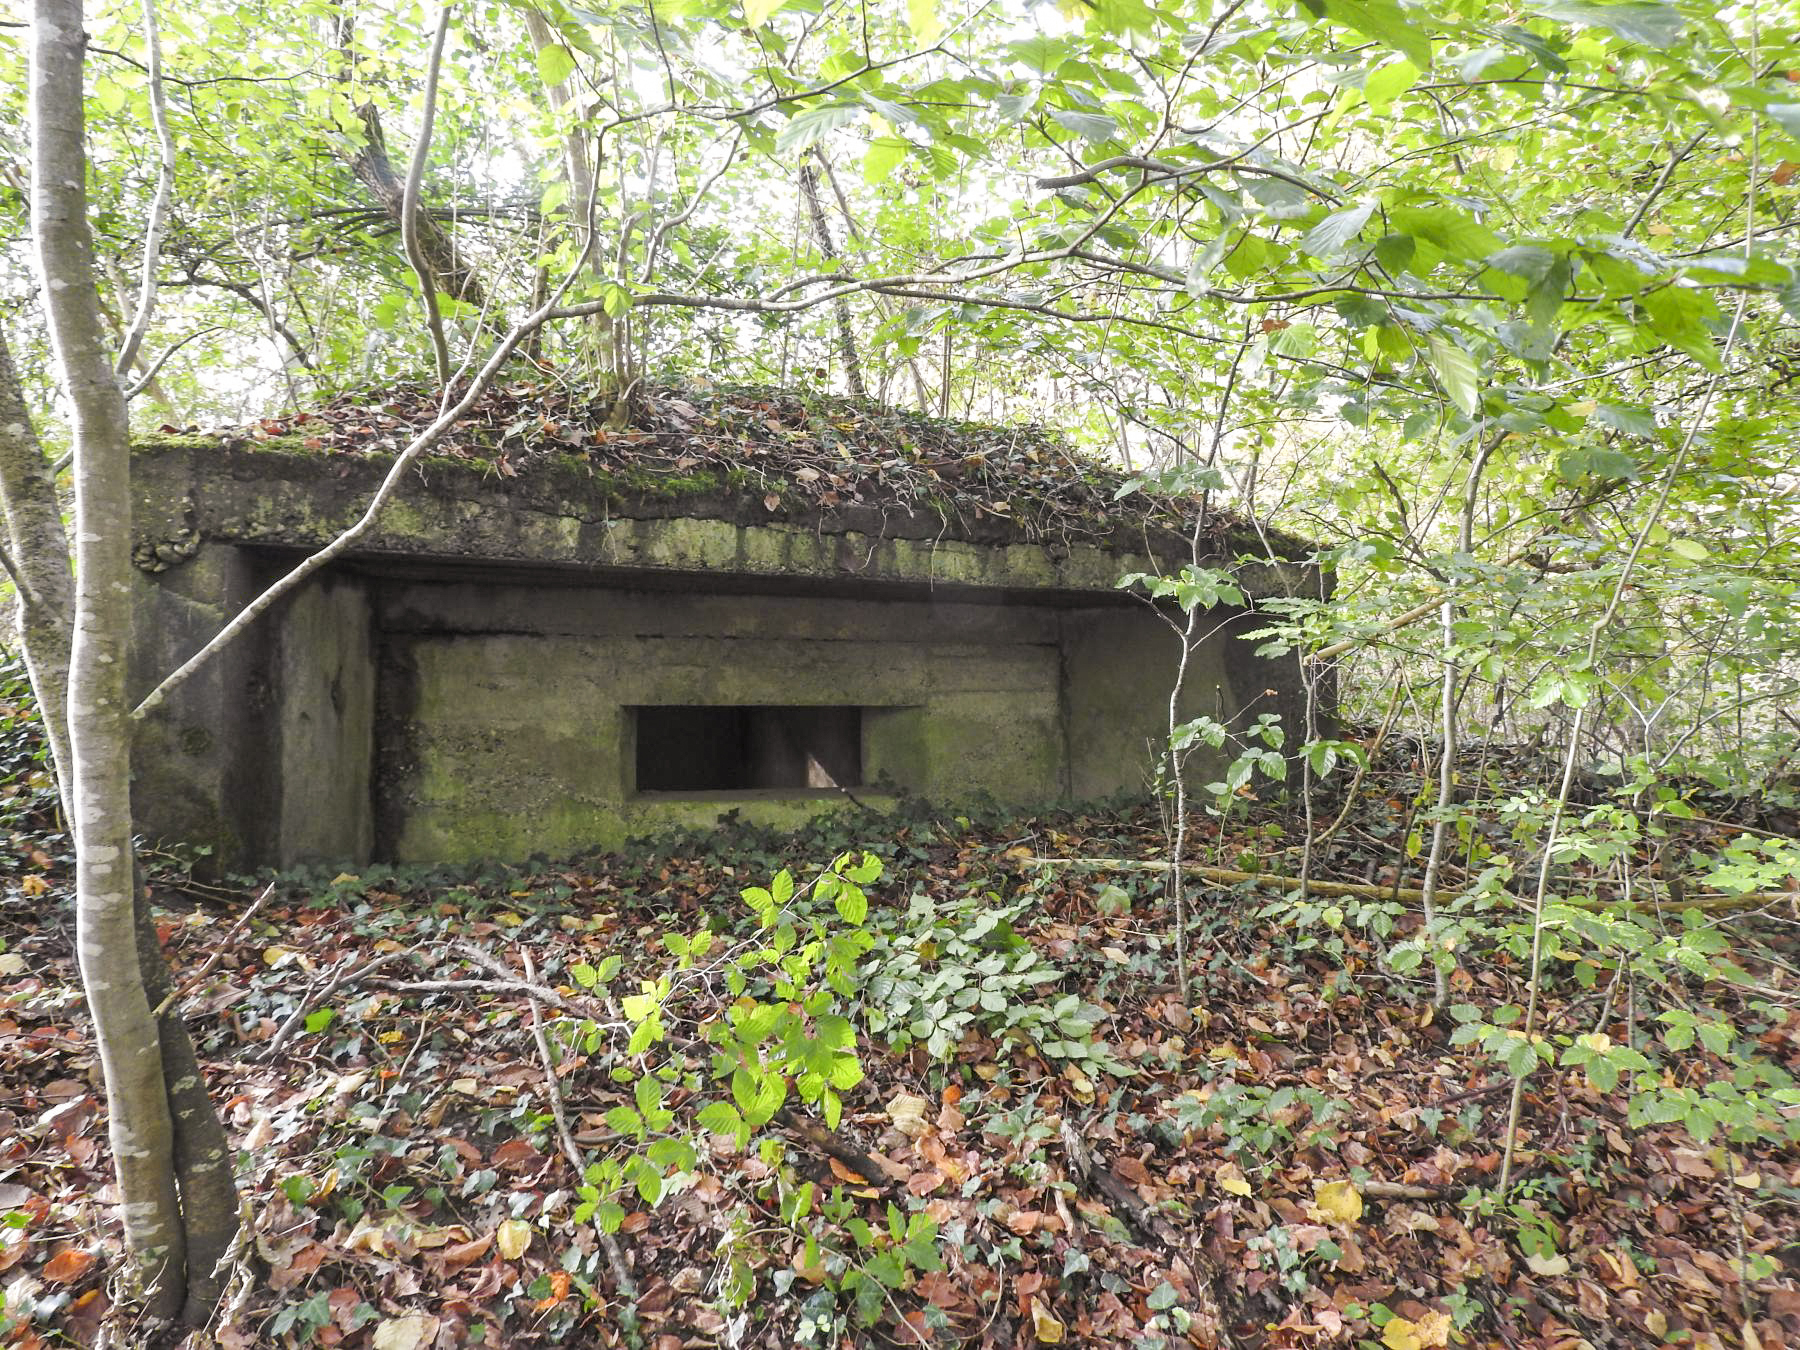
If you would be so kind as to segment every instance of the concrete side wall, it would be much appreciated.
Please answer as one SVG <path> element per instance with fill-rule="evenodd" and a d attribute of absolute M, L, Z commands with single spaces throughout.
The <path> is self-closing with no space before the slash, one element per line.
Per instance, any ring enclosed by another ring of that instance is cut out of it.
<path fill-rule="evenodd" d="M 1123 793 L 1145 793 L 1167 733 L 1168 704 L 1180 663 L 1181 641 L 1169 626 L 1146 607 L 1132 610 L 1098 609 L 1069 611 L 1062 616 L 1068 707 L 1069 798 L 1094 801 Z M 1183 719 L 1210 713 L 1219 705 L 1231 709 L 1233 696 L 1223 654 L 1210 642 L 1193 655 L 1184 680 Z"/>
<path fill-rule="evenodd" d="M 227 866 L 273 855 L 278 786 L 268 771 L 274 732 L 268 715 L 276 700 L 269 649 L 273 627 L 266 623 L 250 630 L 181 686 L 159 710 L 137 726 L 134 736 L 132 801 L 138 828 L 152 841 L 209 846 Z M 208 548 L 186 565 L 152 576 L 134 571 L 130 690 L 139 699 L 209 640 L 258 591 L 256 567 L 238 549 Z"/>
<path fill-rule="evenodd" d="M 1153 779 L 1156 761 L 1167 738 L 1170 696 L 1180 676 L 1179 721 L 1207 716 L 1240 731 L 1262 713 L 1280 714 L 1289 749 L 1304 739 L 1305 707 L 1297 658 L 1261 658 L 1245 635 L 1266 625 L 1264 619 L 1247 611 L 1221 608 L 1202 615 L 1195 628 L 1196 643 L 1182 672 L 1182 639 L 1172 626 L 1146 608 L 1126 611 L 1112 608 L 1064 611 L 1061 616 L 1068 720 L 1069 800 L 1080 801 L 1144 792 Z M 1237 753 L 1235 746 L 1216 752 L 1198 748 L 1189 762 L 1194 775 L 1215 773 Z"/>
<path fill-rule="evenodd" d="M 138 827 L 150 840 L 207 845 L 225 867 L 364 861 L 372 849 L 370 783 L 373 759 L 374 677 L 371 612 L 366 581 L 329 575 L 312 583 L 260 620 L 188 680 L 136 729 L 133 748 L 133 808 Z M 239 549 L 210 545 L 188 564 L 152 575 L 134 574 L 132 690 L 139 698 L 204 644 L 279 573 L 267 560 Z"/>

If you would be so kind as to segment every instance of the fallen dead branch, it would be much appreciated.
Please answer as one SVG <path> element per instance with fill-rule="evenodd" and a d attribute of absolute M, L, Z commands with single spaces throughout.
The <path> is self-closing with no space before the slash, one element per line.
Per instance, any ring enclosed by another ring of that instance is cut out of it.
<path fill-rule="evenodd" d="M 563 1151 L 577 1182 L 585 1176 L 586 1161 L 575 1141 L 568 1123 L 564 1101 L 553 1055 L 544 1026 L 540 1004 L 544 1002 L 530 950 L 521 948 L 527 979 L 517 987 L 528 996 L 533 1039 L 545 1077 L 546 1093 Z M 601 1230 L 598 1235 L 621 1298 L 628 1302 L 636 1302 L 638 1289 L 623 1251 L 611 1233 Z M 505 970 L 503 963 L 491 961 L 485 952 L 476 956 L 477 964 Z M 480 949 L 464 948 L 465 955 L 478 953 Z"/>
<path fill-rule="evenodd" d="M 1250 883 L 1283 891 L 1304 889 L 1309 894 L 1334 897 L 1361 897 L 1421 905 L 1423 890 L 1372 883 L 1349 883 L 1219 868 L 1193 862 L 1181 863 L 1183 872 L 1223 884 Z M 1800 892 L 1751 892 L 1740 895 L 1716 894 L 1692 895 L 1667 901 L 1668 908 L 1677 910 L 1693 909 L 1710 913 L 1735 912 L 1775 904 L 1800 902 Z M 1168 865 L 1165 861 L 1101 857 L 1054 858 L 1034 855 L 1021 861 L 1040 866 L 1080 866 L 1119 871 L 1165 871 Z M 1458 892 L 1440 896 L 1446 901 L 1468 898 L 1491 898 L 1514 907 L 1528 904 L 1507 892 L 1488 894 Z M 1601 909 L 1626 902 L 1584 897 L 1568 897 L 1557 902 L 1579 909 Z"/>
<path fill-rule="evenodd" d="M 1210 1261 L 1151 1206 L 1144 1202 L 1132 1187 L 1120 1179 L 1093 1153 L 1073 1119 L 1065 1116 L 1060 1125 L 1059 1133 L 1066 1161 L 1078 1185 L 1100 1197 L 1112 1211 L 1122 1215 L 1128 1226 L 1150 1241 L 1156 1242 L 1172 1253 L 1189 1258 L 1201 1312 L 1218 1337 L 1218 1343 L 1230 1348 L 1234 1343 L 1228 1331 L 1229 1323 L 1215 1284 L 1217 1271 Z"/>
<path fill-rule="evenodd" d="M 865 1179 L 872 1185 L 889 1191 L 906 1180 L 911 1174 L 909 1169 L 855 1147 L 794 1110 L 783 1107 L 774 1114 L 775 1123 L 803 1138 L 808 1144 L 833 1158 Z"/>

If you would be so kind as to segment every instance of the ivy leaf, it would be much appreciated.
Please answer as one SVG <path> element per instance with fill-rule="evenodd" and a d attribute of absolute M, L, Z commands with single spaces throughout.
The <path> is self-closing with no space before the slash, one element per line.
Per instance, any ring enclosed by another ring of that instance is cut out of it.
<path fill-rule="evenodd" d="M 1471 355 L 1441 335 L 1436 333 L 1429 335 L 1428 360 L 1451 403 L 1467 416 L 1474 416 L 1479 409 L 1480 399 L 1476 363 Z"/>

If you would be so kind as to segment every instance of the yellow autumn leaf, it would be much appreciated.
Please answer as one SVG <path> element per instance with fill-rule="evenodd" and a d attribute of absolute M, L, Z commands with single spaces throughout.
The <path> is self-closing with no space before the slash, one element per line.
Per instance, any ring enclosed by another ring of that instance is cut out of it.
<path fill-rule="evenodd" d="M 496 1246 L 502 1257 L 507 1260 L 517 1260 L 529 1248 L 533 1235 L 531 1227 L 526 1221 L 517 1218 L 505 1220 L 499 1226 L 495 1234 Z"/>
<path fill-rule="evenodd" d="M 376 1328 L 371 1343 L 375 1350 L 416 1350 L 434 1340 L 440 1326 L 439 1319 L 428 1314 L 410 1314 L 405 1316 L 385 1319 Z"/>
<path fill-rule="evenodd" d="M 1215 1172 L 1215 1181 L 1222 1189 L 1231 1194 L 1243 1197 L 1251 1196 L 1252 1188 L 1237 1165 L 1233 1163 L 1225 1163 Z"/>
<path fill-rule="evenodd" d="M 928 1116 L 930 1112 L 930 1103 L 924 1098 L 902 1092 L 895 1095 L 887 1104 L 887 1112 L 892 1123 L 896 1129 L 910 1138 L 917 1139 L 924 1135 L 930 1127 Z"/>
<path fill-rule="evenodd" d="M 1033 1328 L 1036 1339 L 1041 1344 L 1049 1345 L 1062 1343 L 1065 1330 L 1064 1324 L 1054 1317 L 1039 1299 L 1035 1295 L 1031 1302 L 1031 1312 Z"/>
<path fill-rule="evenodd" d="M 1403 1317 L 1395 1316 L 1390 1319 L 1382 1329 L 1382 1343 L 1390 1350 L 1422 1350 L 1425 1344 L 1414 1323 Z"/>
<path fill-rule="evenodd" d="M 1425 1347 L 1448 1347 L 1451 1327 L 1451 1320 L 1449 1314 L 1433 1311 L 1422 1315 L 1414 1325 L 1416 1333 Z"/>
<path fill-rule="evenodd" d="M 1334 1181 L 1319 1187 L 1315 1195 L 1314 1204 L 1320 1214 L 1330 1222 L 1353 1224 L 1359 1221 L 1364 1211 L 1364 1201 L 1359 1191 L 1351 1181 Z"/>

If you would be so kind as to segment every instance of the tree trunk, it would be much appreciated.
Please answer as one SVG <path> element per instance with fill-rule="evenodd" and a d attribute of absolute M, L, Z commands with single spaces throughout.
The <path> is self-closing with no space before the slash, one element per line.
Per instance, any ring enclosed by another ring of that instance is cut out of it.
<path fill-rule="evenodd" d="M 164 1084 L 173 1135 L 172 1161 L 179 1190 L 181 1220 L 186 1250 L 186 1279 L 183 1321 L 196 1327 L 208 1323 L 222 1295 L 226 1273 L 218 1267 L 231 1248 L 240 1222 L 230 1142 L 210 1098 L 159 941 L 140 872 L 134 884 L 134 915 L 138 964 L 155 1017 Z"/>
<path fill-rule="evenodd" d="M 600 251 L 591 246 L 590 234 L 596 227 L 596 175 L 598 167 L 592 157 L 575 100 L 573 83 L 545 81 L 546 96 L 555 115 L 565 123 L 563 165 L 567 190 L 560 215 L 577 248 L 586 247 L 591 275 L 598 281 L 604 274 Z M 601 312 L 591 317 L 583 327 L 583 358 L 589 370 L 598 375 L 603 393 L 622 393 L 630 383 L 613 317 Z M 537 10 L 526 8 L 523 15 L 535 56 L 561 43 L 555 31 Z"/>
<path fill-rule="evenodd" d="M 153 985 L 168 982 L 134 872 L 129 795 L 129 703 L 126 696 L 126 652 L 130 623 L 130 451 L 126 404 L 110 358 L 86 213 L 82 70 L 85 40 L 80 0 L 36 0 L 31 50 L 32 222 L 50 337 L 71 405 L 75 458 L 76 573 L 66 689 L 67 789 L 77 854 L 77 950 L 107 1094 L 109 1129 L 128 1249 L 151 1316 L 168 1319 L 187 1303 L 188 1316 L 205 1319 L 218 1292 L 211 1270 L 236 1229 L 229 1152 L 172 1001 L 158 1018 L 143 971 L 154 969 Z M 10 539 L 30 552 L 21 575 L 44 575 L 46 594 L 55 588 L 54 570 L 67 567 L 53 491 L 45 502 L 41 453 L 35 469 L 16 452 L 31 438 L 21 405 L 16 432 L 8 419 L 9 467 L 3 486 Z M 48 626 L 30 661 L 45 671 L 46 723 L 56 722 L 57 632 Z M 192 1256 L 206 1264 L 187 1295 L 188 1227 L 196 1236 Z M 26 614 L 46 608 L 46 595 L 33 595 Z M 184 1222 L 177 1167 L 191 1212 Z"/>
<path fill-rule="evenodd" d="M 17 570 L 19 632 L 27 670 L 49 744 L 65 821 L 73 821 L 74 805 L 70 790 L 72 766 L 66 715 L 74 587 L 65 532 L 50 465 L 37 441 L 4 335 L 0 331 L 0 506 L 7 552 Z"/>
<path fill-rule="evenodd" d="M 395 171 L 390 159 L 379 112 L 373 103 L 364 103 L 355 110 L 364 128 L 365 143 L 349 161 L 351 169 L 376 202 L 396 225 L 405 226 L 405 182 Z M 449 233 L 423 208 L 417 210 L 411 223 L 440 290 L 458 300 L 479 307 L 485 303 L 485 295 L 474 267 L 464 259 Z"/>
<path fill-rule="evenodd" d="M 800 170 L 800 186 L 817 245 L 827 265 L 835 264 L 838 256 L 818 189 L 818 176 L 809 159 L 802 163 Z M 834 314 L 841 360 L 845 374 L 847 390 L 853 397 L 864 398 L 867 394 L 863 378 L 847 299 L 841 296 L 834 301 Z"/>

